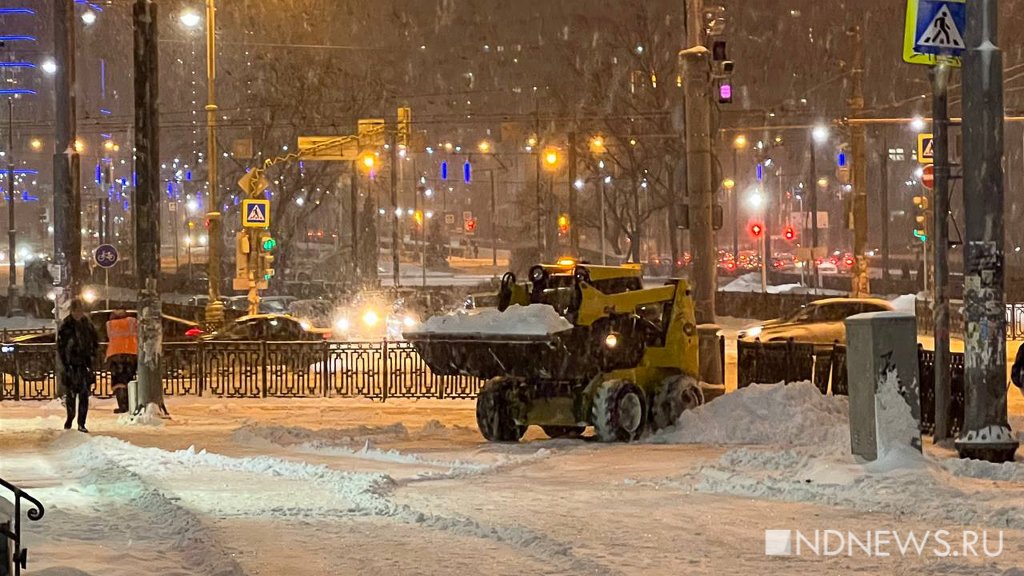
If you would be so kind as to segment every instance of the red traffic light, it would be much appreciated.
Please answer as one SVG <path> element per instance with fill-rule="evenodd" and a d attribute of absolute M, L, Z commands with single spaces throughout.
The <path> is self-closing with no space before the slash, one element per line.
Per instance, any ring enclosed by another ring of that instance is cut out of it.
<path fill-rule="evenodd" d="M 784 230 L 784 238 L 788 241 L 792 241 L 795 239 L 796 235 L 795 229 L 791 226 L 786 226 Z"/>
<path fill-rule="evenodd" d="M 750 226 L 750 232 L 753 237 L 757 238 L 761 236 L 764 231 L 763 226 L 759 223 L 755 223 Z"/>

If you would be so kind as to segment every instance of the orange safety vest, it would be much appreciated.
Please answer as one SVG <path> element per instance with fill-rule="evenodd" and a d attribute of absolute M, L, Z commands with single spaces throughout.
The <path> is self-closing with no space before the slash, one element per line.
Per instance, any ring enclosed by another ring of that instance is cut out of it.
<path fill-rule="evenodd" d="M 108 344 L 106 357 L 107 359 L 117 355 L 138 355 L 138 328 L 136 319 L 131 317 L 119 319 L 108 321 L 106 325 L 107 329 Z"/>

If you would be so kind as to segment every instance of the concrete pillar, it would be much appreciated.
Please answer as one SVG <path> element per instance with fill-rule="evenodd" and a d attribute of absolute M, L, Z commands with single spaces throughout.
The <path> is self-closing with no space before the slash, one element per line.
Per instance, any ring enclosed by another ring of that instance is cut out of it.
<path fill-rule="evenodd" d="M 698 356 L 700 376 L 700 381 L 710 384 L 724 384 L 724 368 L 720 345 L 720 326 L 713 324 L 700 324 L 698 328 L 698 339 L 699 345 Z"/>
<path fill-rule="evenodd" d="M 909 447 L 921 451 L 920 424 L 920 396 L 916 324 L 915 315 L 895 312 L 879 312 L 852 316 L 846 320 L 847 342 L 847 366 L 849 390 L 851 446 L 852 453 L 869 461 L 878 459 L 893 451 Z"/>

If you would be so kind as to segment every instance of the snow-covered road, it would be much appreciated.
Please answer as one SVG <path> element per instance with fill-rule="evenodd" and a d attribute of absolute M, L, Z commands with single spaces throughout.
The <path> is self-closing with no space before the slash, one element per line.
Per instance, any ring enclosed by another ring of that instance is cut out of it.
<path fill-rule="evenodd" d="M 941 449 L 930 446 L 926 457 L 900 459 L 886 471 L 858 464 L 845 454 L 846 400 L 820 397 L 808 384 L 784 388 L 753 388 L 718 400 L 703 412 L 684 416 L 677 429 L 635 445 L 606 445 L 587 441 L 547 440 L 533 429 L 520 445 L 484 444 L 475 427 L 472 401 L 270 400 L 167 399 L 174 419 L 158 427 L 120 425 L 107 402 L 97 402 L 90 421 L 91 435 L 60 431 L 62 409 L 58 402 L 0 404 L 0 475 L 23 486 L 48 506 L 42 522 L 26 524 L 31 575 L 337 575 L 702 574 L 992 574 L 1024 576 L 1024 462 L 998 466 L 957 461 Z M 1001 555 L 983 557 L 765 556 L 765 529 L 868 531 L 1002 530 Z"/>

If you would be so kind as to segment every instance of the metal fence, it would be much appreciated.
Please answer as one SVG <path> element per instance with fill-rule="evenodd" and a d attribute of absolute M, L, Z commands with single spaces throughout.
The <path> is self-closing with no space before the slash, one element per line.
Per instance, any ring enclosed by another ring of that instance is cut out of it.
<path fill-rule="evenodd" d="M 430 371 L 410 344 L 403 342 L 375 342 L 232 342 L 166 343 L 163 348 L 162 366 L 164 393 L 170 396 L 194 395 L 240 398 L 287 397 L 366 397 L 374 399 L 403 398 L 474 399 L 483 381 L 470 376 L 439 376 Z M 57 397 L 55 373 L 55 347 L 51 344 L 8 345 L 3 346 L 0 358 L 3 381 L 0 385 L 0 400 L 43 400 Z M 104 365 L 98 368 L 94 396 L 105 398 L 113 395 L 109 369 Z"/>
<path fill-rule="evenodd" d="M 1005 304 L 1006 334 L 1006 339 L 1013 341 L 1024 340 L 1024 303 Z M 922 334 L 934 335 L 934 319 L 931 301 L 918 300 L 915 304 L 918 332 Z M 955 300 L 950 303 L 949 317 L 950 321 L 950 336 L 962 338 L 964 333 L 963 301 Z"/>
<path fill-rule="evenodd" d="M 847 347 L 838 343 L 828 346 L 790 341 L 779 342 L 750 342 L 738 341 L 737 385 L 740 389 L 754 383 L 767 383 L 812 381 L 823 394 L 848 395 L 848 382 L 846 362 Z M 919 371 L 922 433 L 931 434 L 934 430 L 935 399 L 934 386 L 934 352 L 925 350 L 919 345 L 918 360 Z M 962 426 L 964 413 L 964 355 L 960 353 L 951 353 L 951 404 L 949 408 L 949 418 L 952 434 L 957 434 Z"/>

